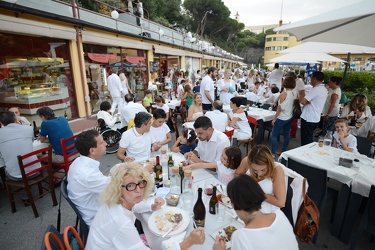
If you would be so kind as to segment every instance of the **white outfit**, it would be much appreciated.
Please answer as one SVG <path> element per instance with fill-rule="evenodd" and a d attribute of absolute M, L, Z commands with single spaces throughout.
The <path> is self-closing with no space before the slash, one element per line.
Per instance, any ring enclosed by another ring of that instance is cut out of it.
<path fill-rule="evenodd" d="M 155 140 L 150 132 L 146 132 L 142 135 L 137 132 L 135 127 L 134 127 L 129 130 L 125 131 L 122 135 L 119 145 L 119 147 L 126 149 L 127 156 L 135 158 L 135 162 L 141 162 L 146 161 L 149 157 L 151 153 L 151 146 L 155 141 Z"/>
<path fill-rule="evenodd" d="M 210 118 L 210 119 L 212 123 L 212 127 L 216 130 L 223 132 L 225 131 L 227 126 L 228 126 L 228 118 L 227 114 L 222 112 L 218 110 L 214 110 L 212 111 L 207 111 L 205 114 L 206 117 Z"/>
<path fill-rule="evenodd" d="M 323 108 L 325 102 L 327 97 L 327 90 L 324 85 L 325 84 L 319 84 L 310 90 L 310 92 L 305 95 L 305 99 L 310 103 L 305 104 L 302 110 L 301 118 L 302 118 L 308 122 L 314 123 L 318 123 L 320 120 L 321 115 Z"/>
<path fill-rule="evenodd" d="M 20 123 L 22 125 L 30 126 L 31 124 L 25 117 L 21 116 L 16 116 L 16 118 Z"/>
<path fill-rule="evenodd" d="M 258 183 L 264 192 L 264 193 L 272 195 L 274 195 L 273 184 L 272 180 L 271 178 L 267 178 L 258 182 Z M 275 212 L 275 211 L 280 209 L 280 208 L 276 206 L 265 201 L 262 203 L 262 207 L 261 209 L 263 213 L 270 213 Z"/>
<path fill-rule="evenodd" d="M 137 5 L 137 10 L 141 18 L 145 17 L 144 16 L 143 10 L 143 6 L 142 2 L 138 2 Z"/>
<path fill-rule="evenodd" d="M 120 249 L 149 250 L 149 248 L 145 246 L 134 225 L 136 217 L 133 213 L 151 212 L 151 202 L 142 202 L 137 206 L 133 207 L 131 212 L 119 204 L 110 205 L 104 204 L 100 207 L 90 228 L 88 239 L 85 249 L 90 250 L 103 250 L 101 249 L 111 250 Z"/>
<path fill-rule="evenodd" d="M 294 99 L 298 98 L 292 90 L 288 91 L 286 91 L 287 95 L 285 99 L 281 104 L 279 98 L 279 104 L 281 107 L 281 111 L 277 119 L 284 120 L 284 121 L 287 120 L 291 119 L 293 115 L 293 109 Z"/>
<path fill-rule="evenodd" d="M 359 154 L 358 150 L 357 149 L 357 140 L 355 136 L 350 134 L 348 134 L 348 136 L 344 138 L 344 142 L 346 143 L 347 147 L 353 150 L 352 152 L 355 154 Z M 342 144 L 340 140 L 337 132 L 335 131 L 333 134 L 334 139 L 335 139 L 337 144 L 337 148 L 344 150 Z"/>
<path fill-rule="evenodd" d="M 257 102 L 255 103 L 259 102 L 260 99 L 255 93 L 251 92 L 247 92 L 245 95 L 248 101 Z"/>
<path fill-rule="evenodd" d="M 215 100 L 214 95 L 214 84 L 212 78 L 208 75 L 206 75 L 202 80 L 200 88 L 200 92 L 202 96 L 202 103 L 205 104 L 211 104 L 211 103 L 206 96 L 205 91 L 209 91 L 209 95 L 211 96 L 212 101 L 214 101 Z"/>
<path fill-rule="evenodd" d="M 233 119 L 234 117 L 238 117 L 240 120 L 237 121 L 234 126 L 235 131 L 234 132 L 233 138 L 237 138 L 239 140 L 243 140 L 250 139 L 252 135 L 252 130 L 250 126 L 245 113 L 233 113 L 233 111 L 232 110 L 229 114 L 230 118 Z"/>
<path fill-rule="evenodd" d="M 356 132 L 357 135 L 363 137 L 367 137 L 369 131 L 375 132 L 375 116 L 370 117 L 372 118 L 367 119 L 367 121 L 363 124 L 362 125 Z"/>
<path fill-rule="evenodd" d="M 204 114 L 203 112 L 195 112 L 194 114 L 193 112 L 192 119 L 195 120 L 201 116 L 205 115 Z"/>
<path fill-rule="evenodd" d="M 224 104 L 228 104 L 230 103 L 230 99 L 234 96 L 235 89 L 235 85 L 234 81 L 229 79 L 229 82 L 225 82 L 225 79 L 221 79 L 217 85 L 218 87 L 217 89 L 220 93 L 220 99 L 223 103 Z M 228 91 L 224 91 L 225 88 L 228 88 Z"/>
<path fill-rule="evenodd" d="M 364 123 L 366 120 L 366 118 L 371 118 L 372 116 L 371 110 L 369 106 L 366 106 L 366 109 L 364 113 L 363 111 L 361 117 L 360 117 L 355 121 L 362 123 Z M 354 116 L 354 111 L 349 112 L 349 105 L 348 105 L 344 107 L 340 116 L 341 118 L 345 118 L 347 119 L 349 118 L 347 117 Z"/>
<path fill-rule="evenodd" d="M 165 77 L 165 89 L 171 89 L 172 87 L 172 81 L 170 77 Z"/>
<path fill-rule="evenodd" d="M 156 128 L 152 126 L 151 125 L 150 132 L 154 138 L 155 142 L 161 142 L 167 139 L 167 134 L 170 133 L 170 130 L 168 126 L 164 123 L 159 127 Z M 168 144 L 166 144 L 161 147 L 164 148 L 168 149 Z"/>
<path fill-rule="evenodd" d="M 109 112 L 101 110 L 97 112 L 97 119 L 102 119 L 104 120 L 106 125 L 110 128 L 114 130 L 118 129 L 116 128 L 118 127 L 114 124 L 117 122 L 117 117 L 112 116 Z"/>
<path fill-rule="evenodd" d="M 327 113 L 331 104 L 331 97 L 333 94 L 337 94 L 338 96 L 333 109 L 332 110 L 329 114 L 330 117 L 337 117 L 339 116 L 340 106 L 339 102 L 341 97 L 341 90 L 339 86 L 338 88 L 334 89 L 329 88 L 327 98 L 322 111 L 323 116 L 327 115 Z"/>
<path fill-rule="evenodd" d="M 223 133 L 214 129 L 214 130 L 211 137 L 209 141 L 201 141 L 199 140 L 197 148 L 195 149 L 200 157 L 200 159 L 204 161 L 209 162 L 219 161 L 224 148 L 225 148 L 231 145 L 230 144 L 228 137 Z"/>
<path fill-rule="evenodd" d="M 302 79 L 301 78 L 297 78 L 296 81 L 296 85 L 293 91 L 297 93 L 297 95 L 299 95 L 299 91 L 304 90 L 305 90 L 305 85 Z"/>
<path fill-rule="evenodd" d="M 127 87 L 127 83 L 126 85 L 127 81 L 127 80 L 125 77 L 125 80 L 121 81 L 121 85 L 123 90 L 124 96 L 129 93 L 129 91 Z"/>
<path fill-rule="evenodd" d="M 130 119 L 135 117 L 135 115 L 139 112 L 146 112 L 147 114 L 147 111 L 143 105 L 139 103 L 135 103 L 131 101 L 125 106 L 121 109 L 121 117 L 122 127 L 127 126 Z"/>
<path fill-rule="evenodd" d="M 133 10 L 133 5 L 131 0 L 128 0 L 128 9 L 130 13 L 131 13 L 135 12 Z"/>
<path fill-rule="evenodd" d="M 267 249 L 290 250 L 297 250 L 299 249 L 297 241 L 290 223 L 282 211 L 275 211 L 276 216 L 274 222 L 270 226 L 261 228 L 245 228 L 237 229 L 232 235 L 232 243 L 231 250 L 250 250 Z"/>
<path fill-rule="evenodd" d="M 235 169 L 231 169 L 223 165 L 224 164 L 220 161 L 217 161 L 217 172 L 218 178 L 219 180 L 227 185 L 234 177 Z"/>
<path fill-rule="evenodd" d="M 181 85 L 183 84 L 179 84 L 177 90 L 177 98 L 181 99 L 182 98 L 182 94 L 184 90 L 184 86 Z"/>
<path fill-rule="evenodd" d="M 279 96 L 281 94 L 279 93 L 272 93 L 269 97 L 264 100 L 264 103 L 267 104 L 273 104 Z"/>
<path fill-rule="evenodd" d="M 163 104 L 163 106 L 159 107 L 161 106 L 156 105 L 156 108 L 159 109 L 163 109 L 167 115 L 168 113 L 169 115 L 169 106 L 167 104 Z"/>
<path fill-rule="evenodd" d="M 76 158 L 69 168 L 69 172 L 67 177 L 68 183 L 67 188 L 69 197 L 76 206 L 80 212 L 84 221 L 89 227 L 90 225 L 100 207 L 100 204 L 98 199 L 100 194 L 105 188 L 109 182 L 110 178 L 103 175 L 99 168 L 100 162 L 85 156 L 81 156 Z"/>
<path fill-rule="evenodd" d="M 275 69 L 270 73 L 269 82 L 270 85 L 275 84 L 281 91 L 281 84 L 283 75 L 283 71 L 279 69 Z"/>
<path fill-rule="evenodd" d="M 118 105 L 118 109 L 121 109 L 124 105 L 124 99 L 122 94 L 124 93 L 123 90 L 121 83 L 121 81 L 118 75 L 114 73 L 107 77 L 108 89 L 111 95 L 113 101 L 112 104 L 110 112 L 111 111 L 112 115 Z"/>

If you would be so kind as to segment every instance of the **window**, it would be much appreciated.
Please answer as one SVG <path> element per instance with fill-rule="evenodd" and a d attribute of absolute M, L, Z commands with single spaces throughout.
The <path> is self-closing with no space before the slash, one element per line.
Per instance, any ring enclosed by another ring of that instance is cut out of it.
<path fill-rule="evenodd" d="M 288 41 L 289 38 L 288 37 L 284 37 L 283 40 L 284 41 Z"/>
<path fill-rule="evenodd" d="M 272 38 L 271 37 L 267 37 L 266 40 L 267 42 L 271 42 L 272 40 Z"/>
<path fill-rule="evenodd" d="M 274 36 L 273 41 L 283 41 L 283 37 L 275 37 Z"/>
<path fill-rule="evenodd" d="M 271 47 L 266 47 L 265 50 L 267 51 L 271 51 Z"/>

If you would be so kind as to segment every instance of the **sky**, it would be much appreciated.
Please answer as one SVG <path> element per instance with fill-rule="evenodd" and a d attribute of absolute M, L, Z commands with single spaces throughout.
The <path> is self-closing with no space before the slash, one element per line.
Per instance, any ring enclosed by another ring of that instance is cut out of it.
<path fill-rule="evenodd" d="M 278 24 L 281 16 L 281 6 L 283 1 L 283 7 L 282 16 L 283 24 L 294 22 L 342 7 L 360 2 L 362 0 L 222 0 L 231 12 L 232 19 L 238 10 L 240 17 L 240 22 L 244 23 L 247 26 Z"/>

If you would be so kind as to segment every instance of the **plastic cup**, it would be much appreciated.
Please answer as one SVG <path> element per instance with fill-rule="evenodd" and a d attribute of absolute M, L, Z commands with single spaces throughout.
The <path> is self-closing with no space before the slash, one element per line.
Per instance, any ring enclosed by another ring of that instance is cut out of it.
<path fill-rule="evenodd" d="M 323 147 L 324 143 L 324 137 L 322 136 L 320 136 L 318 142 L 319 147 Z"/>
<path fill-rule="evenodd" d="M 225 206 L 222 204 L 217 203 L 216 212 L 217 210 L 218 218 L 218 222 L 224 222 L 225 220 L 226 210 L 226 206 Z"/>
<path fill-rule="evenodd" d="M 339 158 L 340 158 L 342 153 L 341 150 L 334 150 L 334 155 L 333 153 L 334 158 L 334 162 L 337 164 L 339 164 Z"/>

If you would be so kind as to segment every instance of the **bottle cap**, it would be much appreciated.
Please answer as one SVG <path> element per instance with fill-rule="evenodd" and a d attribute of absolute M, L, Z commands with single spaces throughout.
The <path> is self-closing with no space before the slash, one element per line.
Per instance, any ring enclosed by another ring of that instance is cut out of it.
<path fill-rule="evenodd" d="M 183 163 L 179 163 L 179 167 L 183 167 Z"/>
<path fill-rule="evenodd" d="M 179 171 L 178 167 L 177 166 L 173 166 L 172 169 L 172 173 L 178 173 Z"/>
<path fill-rule="evenodd" d="M 191 177 L 192 173 L 192 170 L 188 169 L 183 171 L 185 172 L 184 173 L 185 177 Z"/>

